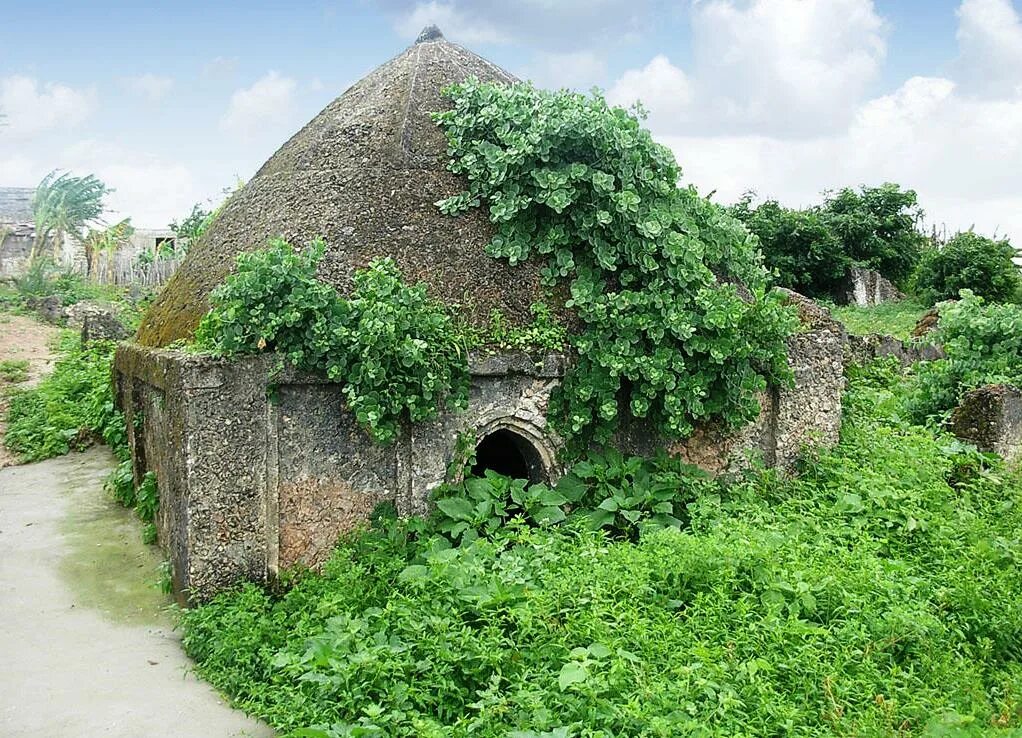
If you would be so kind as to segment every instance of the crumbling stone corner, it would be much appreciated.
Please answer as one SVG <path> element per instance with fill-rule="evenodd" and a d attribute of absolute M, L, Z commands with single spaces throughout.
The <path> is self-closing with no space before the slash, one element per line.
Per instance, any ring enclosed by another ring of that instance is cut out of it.
<path fill-rule="evenodd" d="M 966 394 L 957 408 L 953 411 L 948 426 L 957 437 L 974 444 L 981 450 L 998 454 L 1011 463 L 1022 459 L 1022 390 L 1011 385 L 995 384 L 980 387 Z"/>

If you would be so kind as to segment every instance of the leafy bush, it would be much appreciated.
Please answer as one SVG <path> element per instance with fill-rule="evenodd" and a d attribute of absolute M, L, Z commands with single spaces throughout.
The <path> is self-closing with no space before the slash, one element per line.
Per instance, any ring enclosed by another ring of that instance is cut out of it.
<path fill-rule="evenodd" d="M 1022 272 L 1014 260 L 1021 254 L 1006 240 L 995 240 L 970 232 L 958 234 L 941 247 L 934 247 L 925 252 L 915 276 L 916 288 L 931 304 L 943 300 L 956 299 L 962 289 L 967 289 L 988 300 L 996 302 L 1006 302 L 1016 298 L 1022 288 Z"/>
<path fill-rule="evenodd" d="M 756 207 L 751 206 L 752 194 L 748 193 L 730 210 L 759 240 L 766 265 L 775 272 L 777 284 L 808 296 L 829 296 L 835 293 L 847 275 L 852 262 L 841 241 L 828 225 L 818 207 L 801 210 L 785 208 L 775 201 L 768 200 Z"/>
<path fill-rule="evenodd" d="M 724 487 L 696 491 L 686 506 L 687 526 L 643 531 L 636 543 L 588 530 L 581 519 L 556 526 L 512 526 L 454 548 L 420 521 L 384 522 L 377 529 L 348 536 L 322 573 L 298 576 L 289 590 L 275 596 L 251 584 L 184 614 L 185 645 L 200 673 L 242 707 L 292 736 L 518 736 L 737 736 L 795 735 L 816 738 L 844 735 L 1011 735 L 1022 723 L 1022 600 L 1018 570 L 1022 549 L 1022 480 L 949 437 L 911 424 L 895 415 L 898 376 L 888 366 L 868 368 L 852 376 L 841 445 L 807 460 L 802 478 L 784 481 L 762 472 Z"/>
<path fill-rule="evenodd" d="M 786 209 L 770 199 L 755 207 L 751 207 L 752 193 L 746 195 L 729 210 L 759 238 L 766 265 L 777 273 L 777 284 L 813 297 L 831 297 L 842 284 L 852 265 L 874 269 L 896 283 L 906 282 L 919 260 L 925 240 L 916 227 L 922 214 L 917 205 L 916 193 L 889 183 L 878 187 L 863 187 L 857 192 L 848 188 L 827 195 L 822 204 L 802 209 Z"/>
<path fill-rule="evenodd" d="M 9 405 L 4 443 L 26 463 L 61 455 L 72 449 L 82 449 L 97 440 L 103 440 L 116 450 L 125 448 L 126 440 L 123 417 L 115 407 L 112 392 L 111 365 L 115 342 L 97 341 L 83 346 L 75 335 L 63 338 L 60 357 L 56 362 L 52 373 L 44 378 L 37 387 L 14 394 Z"/>
<path fill-rule="evenodd" d="M 602 452 L 591 452 L 552 487 L 544 483 L 529 484 L 527 480 L 509 478 L 487 469 L 483 477 L 466 477 L 462 482 L 442 486 L 433 494 L 436 507 L 432 520 L 437 529 L 456 543 L 466 543 L 481 537 L 493 536 L 516 521 L 535 526 L 548 526 L 576 519 L 591 530 L 605 529 L 612 534 L 637 540 L 641 529 L 664 527 L 682 528 L 687 519 L 685 504 L 715 488 L 715 484 L 699 469 L 662 454 L 651 460 L 636 456 L 626 457 L 612 447 Z"/>
<path fill-rule="evenodd" d="M 535 525 L 548 525 L 563 521 L 566 516 L 562 507 L 573 501 L 556 489 L 552 489 L 544 484 L 530 484 L 524 479 L 513 479 L 488 470 L 483 477 L 469 477 L 458 484 L 441 486 L 434 495 L 436 528 L 455 542 L 470 542 L 478 538 L 496 534 L 516 518 Z"/>
<path fill-rule="evenodd" d="M 570 281 L 569 307 L 574 309 L 584 328 L 570 342 L 579 356 L 551 403 L 549 419 L 577 450 L 591 440 L 608 441 L 624 414 L 644 419 L 668 437 L 686 437 L 698 421 L 716 419 L 731 427 L 746 422 L 758 414 L 757 394 L 769 382 L 787 378 L 784 338 L 794 329 L 794 318 L 766 288 L 766 278 L 754 240 L 736 220 L 689 188 L 678 189 L 679 169 L 669 149 L 656 143 L 635 117 L 595 95 L 540 91 L 527 84 L 506 86 L 470 80 L 447 89 L 453 108 L 434 115 L 449 141 L 450 170 L 468 179 L 468 190 L 438 203 L 443 212 L 453 215 L 484 205 L 497 231 L 486 252 L 515 265 L 535 257 L 547 261 L 542 273 L 549 284 Z"/>
<path fill-rule="evenodd" d="M 914 391 L 908 401 L 909 414 L 919 423 L 930 417 L 943 417 L 958 404 L 965 393 L 984 384 L 1004 383 L 1022 386 L 1022 305 L 988 303 L 968 290 L 963 290 L 959 301 L 940 304 L 940 318 L 934 340 L 944 345 L 945 359 L 923 364 L 919 371 Z"/>
<path fill-rule="evenodd" d="M 342 391 L 357 419 L 379 443 L 394 441 L 402 416 L 418 421 L 437 416 L 439 403 L 458 408 L 466 402 L 468 387 L 467 347 L 443 306 L 428 297 L 425 285 L 406 286 L 392 259 L 379 260 L 356 272 L 354 289 L 347 299 L 316 278 L 316 269 L 325 249 L 322 241 L 300 251 L 279 238 L 263 250 L 238 255 L 236 272 L 211 294 L 211 310 L 202 320 L 196 334 L 197 345 L 224 355 L 250 354 L 274 350 L 295 367 L 322 373 L 342 383 Z"/>

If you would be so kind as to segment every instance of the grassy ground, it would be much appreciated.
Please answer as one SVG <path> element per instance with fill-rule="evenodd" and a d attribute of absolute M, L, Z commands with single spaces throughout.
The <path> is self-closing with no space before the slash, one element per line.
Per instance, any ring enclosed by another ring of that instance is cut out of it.
<path fill-rule="evenodd" d="M 911 333 L 919 319 L 928 310 L 927 306 L 909 298 L 901 301 L 884 303 L 871 307 L 843 306 L 830 306 L 832 315 L 846 326 L 849 333 L 856 335 L 879 334 L 890 335 L 903 340 L 910 338 Z"/>
<path fill-rule="evenodd" d="M 554 527 L 510 526 L 491 538 L 453 548 L 424 521 L 384 523 L 344 541 L 322 574 L 298 575 L 283 595 L 248 586 L 185 614 L 185 643 L 203 675 L 239 705 L 289 735 L 322 738 L 346 736 L 476 736 L 534 738 L 637 736 L 835 736 L 1010 735 L 1022 725 L 1022 479 L 942 433 L 906 422 L 900 412 L 902 378 L 889 364 L 852 376 L 840 446 L 808 457 L 797 480 L 762 471 L 718 485 L 688 504 L 685 528 L 644 532 L 635 543 L 568 522 Z"/>

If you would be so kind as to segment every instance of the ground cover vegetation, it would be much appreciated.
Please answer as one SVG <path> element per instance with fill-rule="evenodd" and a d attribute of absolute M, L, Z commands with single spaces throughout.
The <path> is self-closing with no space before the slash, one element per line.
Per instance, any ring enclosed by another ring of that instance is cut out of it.
<path fill-rule="evenodd" d="M 879 334 L 893 336 L 904 341 L 911 340 L 913 332 L 919 321 L 928 309 L 927 304 L 914 297 L 906 297 L 905 299 L 886 302 L 871 306 L 838 305 L 825 301 L 819 301 L 828 307 L 833 317 L 842 323 L 850 334 L 857 335 Z"/>
<path fill-rule="evenodd" d="M 115 448 L 125 443 L 123 418 L 114 406 L 111 387 L 110 367 L 115 344 L 107 341 L 98 341 L 83 345 L 78 336 L 68 333 L 61 337 L 58 349 L 59 357 L 54 365 L 52 373 L 43 378 L 37 387 L 13 393 L 10 400 L 4 444 L 26 463 L 64 454 L 73 449 L 83 449 L 100 439 Z"/>
<path fill-rule="evenodd" d="M 489 475 L 438 497 L 466 504 L 438 504 L 434 518 L 401 522 L 379 515 L 373 528 L 347 535 L 321 574 L 298 573 L 277 593 L 249 584 L 184 614 L 185 644 L 200 673 L 244 708 L 292 736 L 660 736 L 1007 735 L 1022 721 L 1022 599 L 1020 592 L 1022 481 L 1016 473 L 938 430 L 912 423 L 902 412 L 905 379 L 891 363 L 852 372 L 840 445 L 805 457 L 799 478 L 785 479 L 765 470 L 713 481 L 674 462 L 597 456 L 577 466 L 563 485 L 534 487 Z M 615 514 L 626 506 L 605 502 L 644 489 L 653 503 L 633 519 Z M 484 499 L 499 505 L 499 525 L 480 519 L 463 528 L 466 510 Z"/>

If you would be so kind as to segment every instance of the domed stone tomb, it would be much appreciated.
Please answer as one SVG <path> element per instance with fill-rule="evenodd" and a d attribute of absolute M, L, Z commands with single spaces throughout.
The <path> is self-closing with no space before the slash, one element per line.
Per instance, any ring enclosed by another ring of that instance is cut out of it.
<path fill-rule="evenodd" d="M 227 204 L 145 315 L 135 340 L 119 345 L 115 362 L 117 398 L 126 419 L 136 481 L 153 471 L 159 486 L 158 539 L 170 558 L 175 591 L 182 601 L 201 601 L 239 580 L 267 581 L 284 568 L 324 562 L 341 533 L 366 520 L 379 503 L 391 502 L 402 516 L 428 512 L 430 494 L 469 451 L 475 451 L 476 473 L 489 469 L 538 482 L 557 479 L 560 441 L 546 423 L 547 404 L 570 359 L 558 354 L 488 353 L 469 357 L 471 381 L 467 411 L 443 413 L 433 421 L 404 424 L 395 444 L 376 445 L 350 414 L 337 383 L 285 367 L 271 354 L 225 360 L 178 349 L 177 342 L 190 339 L 209 306 L 209 293 L 228 276 L 240 252 L 261 248 L 277 236 L 299 246 L 321 237 L 327 246 L 317 277 L 345 294 L 356 271 L 379 257 L 392 257 L 408 283 L 424 282 L 433 297 L 457 309 L 470 324 L 483 325 L 495 308 L 512 324 L 531 323 L 530 305 L 543 297 L 538 264 L 509 265 L 484 253 L 493 231 L 484 210 L 474 209 L 455 218 L 442 214 L 434 203 L 464 190 L 465 182 L 447 171 L 446 140 L 430 114 L 448 107 L 442 88 L 471 77 L 512 85 L 514 77 L 428 28 L 412 46 L 356 83 L 287 142 Z M 796 386 L 765 392 L 759 420 L 727 438 L 707 427 L 669 450 L 714 472 L 732 468 L 752 454 L 785 467 L 806 442 L 835 440 L 840 418 L 843 336 L 827 318 L 815 321 L 789 340 L 789 360 L 796 377 Z M 634 423 L 620 434 L 621 446 L 646 453 L 664 444 Z"/>

